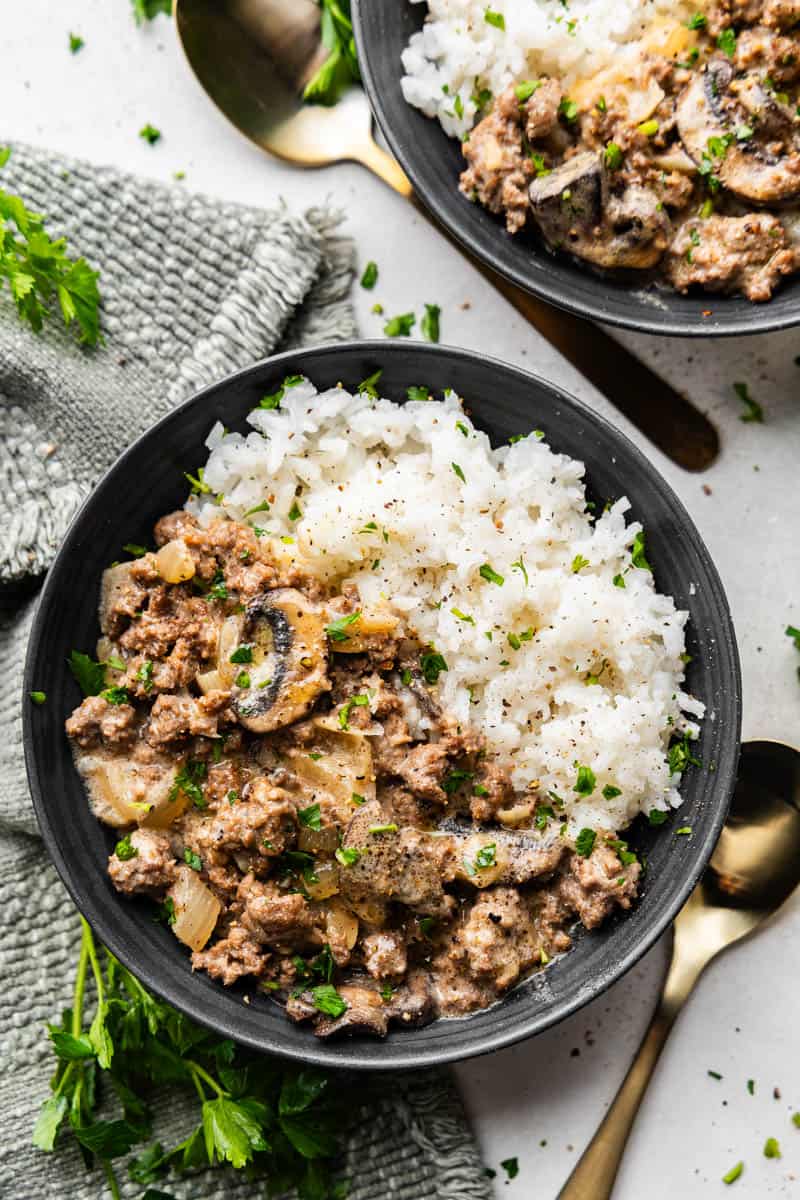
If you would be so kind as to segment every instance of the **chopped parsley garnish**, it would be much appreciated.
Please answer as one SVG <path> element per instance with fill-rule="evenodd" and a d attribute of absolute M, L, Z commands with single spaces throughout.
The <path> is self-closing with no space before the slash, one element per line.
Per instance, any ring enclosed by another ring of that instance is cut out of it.
<path fill-rule="evenodd" d="M 130 703 L 130 695 L 127 688 L 122 686 L 113 686 L 106 689 L 100 693 L 102 698 L 112 705 L 118 706 Z"/>
<path fill-rule="evenodd" d="M 655 136 L 659 129 L 659 124 L 657 120 L 651 119 L 638 124 L 638 130 L 645 136 L 649 138 Z"/>
<path fill-rule="evenodd" d="M 612 582 L 615 587 L 622 588 L 624 589 L 626 586 L 624 578 L 622 574 L 616 574 L 613 578 Z"/>
<path fill-rule="evenodd" d="M 69 49 L 72 54 L 76 54 L 82 49 L 85 44 L 84 39 L 80 36 L 73 33 L 69 33 Z"/>
<path fill-rule="evenodd" d="M 744 1169 L 744 1164 L 741 1160 L 731 1168 L 726 1174 L 722 1176 L 722 1182 L 729 1186 L 741 1177 Z"/>
<path fill-rule="evenodd" d="M 496 844 L 493 843 L 482 846 L 475 855 L 475 867 L 479 870 L 487 869 L 496 865 Z"/>
<path fill-rule="evenodd" d="M 297 815 L 299 820 L 302 825 L 316 832 L 320 831 L 322 827 L 320 804 L 315 803 L 304 809 L 297 809 Z"/>
<path fill-rule="evenodd" d="M 374 399 L 379 398 L 379 394 L 377 389 L 377 385 L 381 378 L 384 370 L 380 368 L 359 383 L 356 390 L 360 394 L 365 394 Z"/>
<path fill-rule="evenodd" d="M 379 835 L 389 833 L 398 833 L 398 825 L 395 823 L 385 823 L 368 826 L 368 831 L 370 835 Z"/>
<path fill-rule="evenodd" d="M 360 859 L 361 851 L 354 847 L 338 847 L 335 853 L 335 858 L 342 866 L 349 867 L 354 865 Z"/>
<path fill-rule="evenodd" d="M 578 835 L 575 844 L 576 853 L 581 856 L 588 858 L 591 854 L 595 845 L 596 837 L 595 831 L 588 828 L 582 828 Z"/>
<path fill-rule="evenodd" d="M 726 28 L 717 36 L 717 47 L 730 58 L 734 57 L 736 51 L 737 35 L 733 28 Z"/>
<path fill-rule="evenodd" d="M 444 779 L 441 786 L 447 795 L 453 795 L 458 789 L 461 784 L 474 778 L 474 773 L 470 771 L 461 769 L 452 769 Z"/>
<path fill-rule="evenodd" d="M 457 608 L 452 608 L 451 612 L 458 620 L 466 622 L 474 626 L 475 622 L 474 618 Z"/>
<path fill-rule="evenodd" d="M 736 394 L 745 406 L 745 410 L 740 416 L 741 421 L 747 423 L 764 423 L 764 412 L 762 406 L 750 396 L 748 385 L 743 382 L 734 382 L 733 387 Z"/>
<path fill-rule="evenodd" d="M 153 686 L 153 677 L 154 665 L 151 660 L 146 660 L 141 664 L 136 673 L 136 677 L 142 685 L 142 690 L 147 694 L 151 693 Z"/>
<path fill-rule="evenodd" d="M 302 516 L 302 512 L 296 500 L 295 499 L 288 514 L 288 519 L 294 522 L 298 520 Z"/>
<path fill-rule="evenodd" d="M 466 483 L 466 479 L 463 470 L 459 464 L 452 462 L 451 465 L 453 471 L 456 475 L 462 482 Z"/>
<path fill-rule="evenodd" d="M 644 531 L 640 530 L 635 536 L 631 551 L 631 562 L 634 567 L 652 572 L 652 568 L 647 559 L 645 553 L 645 536 Z"/>
<path fill-rule="evenodd" d="M 671 775 L 676 775 L 685 771 L 687 765 L 702 766 L 701 762 L 691 754 L 689 734 L 684 734 L 683 738 L 670 746 L 667 755 L 667 759 Z"/>
<path fill-rule="evenodd" d="M 377 282 L 379 272 L 377 264 L 371 259 L 366 265 L 360 281 L 361 287 L 368 290 L 372 290 Z"/>
<path fill-rule="evenodd" d="M 84 653 L 72 650 L 68 662 L 69 667 L 85 696 L 100 694 L 104 687 L 106 667 L 104 663 L 96 662 Z"/>
<path fill-rule="evenodd" d="M 486 563 L 480 567 L 479 572 L 480 576 L 487 581 L 501 587 L 504 583 L 504 576 L 495 571 L 490 564 Z"/>
<path fill-rule="evenodd" d="M 792 1116 L 791 1120 L 796 1128 L 800 1128 L 800 1112 L 795 1112 Z"/>
<path fill-rule="evenodd" d="M 200 760 L 188 759 L 185 765 L 177 772 L 168 796 L 169 802 L 174 802 L 178 797 L 182 793 L 188 797 L 196 807 L 203 808 L 208 807 L 200 784 L 205 780 L 207 771 L 206 764 Z"/>
<path fill-rule="evenodd" d="M 339 713 L 339 725 L 344 730 L 349 730 L 349 717 L 351 712 L 354 707 L 365 706 L 369 706 L 369 698 L 367 694 L 362 693 L 349 697 L 341 707 Z"/>
<path fill-rule="evenodd" d="M 117 858 L 123 861 L 128 861 L 138 856 L 139 852 L 136 846 L 132 844 L 130 832 L 116 843 L 114 852 Z"/>
<path fill-rule="evenodd" d="M 484 19 L 486 23 L 500 30 L 504 31 L 506 29 L 504 16 L 500 13 L 487 8 L 484 13 Z"/>
<path fill-rule="evenodd" d="M 576 553 L 571 565 L 571 571 L 576 574 L 586 567 L 590 566 L 590 561 L 581 555 Z"/>
<path fill-rule="evenodd" d="M 686 24 L 688 29 L 694 31 L 704 28 L 707 23 L 707 19 L 705 15 L 697 11 L 689 20 Z"/>
<path fill-rule="evenodd" d="M 594 792 L 596 785 L 596 779 L 594 771 L 588 766 L 577 764 L 577 773 L 576 782 L 573 790 L 578 794 L 584 796 L 589 796 Z"/>
<path fill-rule="evenodd" d="M 412 385 L 406 389 L 407 400 L 414 402 L 428 402 L 431 398 L 431 394 L 429 389 L 425 387 Z"/>
<path fill-rule="evenodd" d="M 622 794 L 621 789 L 613 785 L 609 784 L 603 787 L 602 792 L 604 799 L 611 800 Z"/>
<path fill-rule="evenodd" d="M 183 856 L 185 862 L 193 871 L 200 872 L 203 868 L 202 858 L 195 852 L 188 847 L 185 847 Z"/>
<path fill-rule="evenodd" d="M 168 896 L 159 908 L 159 917 L 169 925 L 174 925 L 176 920 L 176 916 L 173 898 Z"/>
<path fill-rule="evenodd" d="M 325 627 L 325 631 L 328 637 L 331 641 L 341 643 L 349 640 L 350 635 L 345 631 L 351 626 L 357 622 L 361 617 L 361 610 L 344 616 L 335 620 Z"/>
<path fill-rule="evenodd" d="M 519 1173 L 518 1157 L 512 1157 L 501 1161 L 500 1166 L 506 1173 L 510 1181 L 516 1178 Z"/>
<path fill-rule="evenodd" d="M 424 339 L 435 344 L 439 341 L 440 333 L 440 306 L 426 303 L 424 313 L 420 323 L 420 329 Z"/>
<path fill-rule="evenodd" d="M 235 685 L 242 689 L 248 689 L 251 684 L 251 679 L 249 673 L 243 670 L 237 674 L 235 681 Z"/>
<path fill-rule="evenodd" d="M 768 1137 L 765 1142 L 763 1151 L 764 1157 L 771 1159 L 780 1158 L 782 1157 L 778 1140 L 773 1137 Z"/>
<path fill-rule="evenodd" d="M 576 121 L 578 117 L 578 107 L 576 102 L 564 96 L 559 105 L 559 113 L 567 122 L 571 123 Z"/>
<path fill-rule="evenodd" d="M 423 676 L 427 683 L 432 685 L 437 683 L 440 674 L 449 669 L 443 656 L 430 647 L 427 651 L 423 652 L 420 658 L 420 668 Z"/>
<path fill-rule="evenodd" d="M 617 170 L 621 167 L 623 160 L 623 153 L 619 144 L 613 141 L 609 141 L 606 146 L 604 152 L 604 157 L 605 163 L 609 170 L 613 171 Z"/>
<path fill-rule="evenodd" d="M 518 571 L 523 575 L 525 586 L 528 586 L 529 582 L 528 574 L 522 556 L 520 558 L 511 564 L 511 569 Z"/>
<path fill-rule="evenodd" d="M 716 1080 L 719 1081 L 723 1078 L 722 1074 L 710 1069 L 707 1071 L 707 1075 Z"/>
<path fill-rule="evenodd" d="M 133 10 L 133 14 L 136 24 L 140 25 L 145 21 L 153 20 L 157 14 L 163 13 L 170 17 L 172 10 L 172 0 L 132 0 Z"/>
<path fill-rule="evenodd" d="M 754 1095 L 755 1089 L 755 1081 L 752 1079 L 748 1079 L 746 1084 L 747 1090 L 750 1095 Z"/>
<path fill-rule="evenodd" d="M 244 518 L 261 512 L 266 512 L 270 511 L 270 503 L 266 500 L 264 500 L 248 510 L 244 514 Z"/>
<path fill-rule="evenodd" d="M 435 922 L 435 918 L 428 916 L 424 916 L 418 919 L 418 923 L 420 930 L 424 937 L 429 938 L 434 928 Z"/>
<path fill-rule="evenodd" d="M 412 329 L 416 321 L 416 316 L 412 311 L 389 319 L 384 325 L 384 332 L 387 337 L 409 337 Z"/>
<path fill-rule="evenodd" d="M 526 80 L 516 85 L 514 89 L 516 97 L 521 104 L 527 101 L 541 85 L 541 80 Z"/>
<path fill-rule="evenodd" d="M 692 832 L 691 826 L 682 826 L 675 831 L 676 835 L 690 836 Z"/>
<path fill-rule="evenodd" d="M 231 806 L 238 800 L 239 796 L 237 789 L 232 789 L 227 792 L 226 798 Z"/>
<path fill-rule="evenodd" d="M 469 432 L 467 427 L 462 421 L 457 421 L 455 424 L 455 428 L 461 432 L 464 437 L 468 437 Z"/>
<path fill-rule="evenodd" d="M 540 805 L 537 809 L 534 824 L 537 829 L 542 830 L 545 828 L 549 819 L 555 819 L 555 813 L 553 807 L 546 805 Z"/>
<path fill-rule="evenodd" d="M 385 1002 L 389 1002 L 392 998 L 394 993 L 394 989 L 390 983 L 385 983 L 381 988 L 380 993 L 381 997 Z"/>
<path fill-rule="evenodd" d="M 348 1008 L 348 1004 L 332 984 L 322 984 L 313 988 L 310 993 L 313 1004 L 319 1011 L 334 1018 L 341 1017 Z"/>
<path fill-rule="evenodd" d="M 228 590 L 224 580 L 223 571 L 219 570 L 215 573 L 211 586 L 206 594 L 206 600 L 223 600 L 228 599 Z"/>
<path fill-rule="evenodd" d="M 668 811 L 653 808 L 649 811 L 648 818 L 649 824 L 654 827 L 662 826 L 668 819 L 670 815 Z"/>
<path fill-rule="evenodd" d="M 140 558 L 149 552 L 144 545 L 133 543 L 127 543 L 122 546 L 123 551 L 135 558 Z"/>
<path fill-rule="evenodd" d="M 481 797 L 485 797 L 489 795 L 489 789 L 482 784 L 478 783 L 473 786 L 473 795 Z"/>
<path fill-rule="evenodd" d="M 362 805 L 366 802 L 364 796 L 357 793 L 353 792 L 351 796 L 351 802 L 358 806 Z"/>
<path fill-rule="evenodd" d="M 46 701 L 46 693 L 42 691 L 31 691 L 29 694 L 31 701 L 35 704 L 39 706 L 43 705 Z"/>
<path fill-rule="evenodd" d="M 234 650 L 230 657 L 229 662 L 235 664 L 250 664 L 253 660 L 253 643 L 243 643 Z"/>
<path fill-rule="evenodd" d="M 162 136 L 160 131 L 148 122 L 139 132 L 139 136 L 151 146 L 156 144 Z"/>

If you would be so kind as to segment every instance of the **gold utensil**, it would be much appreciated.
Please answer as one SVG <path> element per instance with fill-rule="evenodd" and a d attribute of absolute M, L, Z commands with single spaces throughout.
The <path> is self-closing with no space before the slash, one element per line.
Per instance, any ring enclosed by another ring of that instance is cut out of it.
<path fill-rule="evenodd" d="M 397 163 L 374 142 L 370 107 L 361 89 L 353 89 L 333 108 L 303 105 L 300 98 L 304 86 L 324 55 L 319 45 L 319 10 L 312 0 L 175 0 L 176 27 L 190 66 L 210 98 L 242 133 L 264 150 L 288 162 L 309 168 L 349 161 L 360 162 L 402 195 L 412 200 L 412 187 Z M 667 455 L 689 471 L 706 469 L 719 454 L 719 435 L 706 416 L 598 326 L 547 305 L 513 285 L 468 255 L 475 266 L 535 328 Z M 418 210 L 432 220 L 420 204 Z"/>
<path fill-rule="evenodd" d="M 663 1046 L 675 1020 L 705 967 L 724 949 L 754 931 L 788 899 L 800 881 L 800 751 L 777 742 L 755 741 L 743 744 L 737 784 L 731 810 L 707 870 L 675 922 L 672 958 L 659 1005 L 632 1065 L 600 1127 L 560 1193 L 557 1200 L 609 1200 L 633 1123 Z"/>

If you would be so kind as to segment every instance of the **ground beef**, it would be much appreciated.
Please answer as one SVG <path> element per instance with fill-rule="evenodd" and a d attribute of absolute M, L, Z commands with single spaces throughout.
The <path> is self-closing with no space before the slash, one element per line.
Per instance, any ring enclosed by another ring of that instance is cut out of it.
<path fill-rule="evenodd" d="M 131 858 L 120 858 L 116 852 L 110 855 L 108 865 L 109 875 L 116 889 L 122 893 L 131 894 L 143 893 L 159 899 L 175 879 L 176 865 L 169 838 L 164 832 L 138 828 L 130 834 L 130 843 L 136 852 Z"/>
<path fill-rule="evenodd" d="M 313 925 L 313 911 L 307 900 L 297 892 L 281 894 L 274 885 L 263 883 L 247 875 L 239 887 L 239 898 L 243 904 L 241 923 L 255 941 L 261 944 L 284 946 L 292 948 L 307 944 Z"/>
<path fill-rule="evenodd" d="M 685 293 L 693 284 L 699 284 L 708 290 L 724 292 L 740 290 L 752 301 L 768 301 L 780 279 L 797 269 L 797 254 L 790 246 L 783 226 L 777 218 L 767 213 L 753 213 L 742 217 L 713 216 L 703 220 L 688 220 L 680 227 L 664 259 L 665 272 L 676 289 Z"/>
<path fill-rule="evenodd" d="M 220 732 L 220 716 L 228 706 L 231 693 L 224 691 L 213 691 L 196 699 L 189 695 L 158 695 L 152 708 L 146 731 L 147 740 L 154 748 L 165 747 L 190 737 L 217 738 Z"/>
<path fill-rule="evenodd" d="M 192 968 L 198 970 L 205 970 L 213 978 L 220 980 L 224 985 L 229 986 L 243 976 L 261 977 L 269 961 L 269 955 L 251 937 L 248 931 L 235 924 L 230 927 L 225 938 L 219 940 L 206 950 L 192 952 Z"/>
<path fill-rule="evenodd" d="M 624 910 L 629 908 L 635 896 L 641 868 L 638 862 L 623 866 L 616 852 L 606 844 L 598 843 L 590 857 L 572 855 L 568 871 L 559 879 L 558 892 L 565 905 L 575 913 L 586 928 L 593 929 L 604 921 L 617 905 Z"/>
<path fill-rule="evenodd" d="M 100 745 L 122 751 L 131 746 L 136 736 L 137 728 L 136 710 L 129 704 L 113 704 L 101 695 L 87 696 L 66 721 L 66 733 L 81 748 L 86 749 Z"/>
<path fill-rule="evenodd" d="M 459 187 L 463 194 L 478 201 L 491 212 L 504 214 L 508 231 L 514 234 L 526 225 L 528 212 L 527 186 L 534 173 L 533 163 L 522 151 L 522 123 L 523 111 L 514 89 L 510 87 L 500 95 L 489 113 L 472 131 L 462 148 L 467 165 L 460 178 Z"/>

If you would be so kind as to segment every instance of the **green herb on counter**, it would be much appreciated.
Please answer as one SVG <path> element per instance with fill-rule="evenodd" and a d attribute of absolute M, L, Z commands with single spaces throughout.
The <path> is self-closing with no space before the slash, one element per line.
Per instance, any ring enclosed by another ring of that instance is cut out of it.
<path fill-rule="evenodd" d="M 69 32 L 69 47 L 70 51 L 73 55 L 78 53 L 85 45 L 84 39 L 79 35 Z"/>
<path fill-rule="evenodd" d="M 139 136 L 151 146 L 155 145 L 161 138 L 161 131 L 148 122 L 142 128 L 139 132 Z"/>
<path fill-rule="evenodd" d="M 416 322 L 416 316 L 412 311 L 389 319 L 384 325 L 384 332 L 387 337 L 409 337 L 413 327 Z"/>
<path fill-rule="evenodd" d="M 360 281 L 361 287 L 368 290 L 372 290 L 377 282 L 379 273 L 377 265 L 374 261 L 369 261 L 366 265 Z"/>
<path fill-rule="evenodd" d="M 152 21 L 159 12 L 171 17 L 172 7 L 172 0 L 132 0 L 133 14 L 135 22 L 140 25 L 147 21 Z"/>
<path fill-rule="evenodd" d="M 743 382 L 735 382 L 733 385 L 733 390 L 745 406 L 745 410 L 740 416 L 741 421 L 747 423 L 764 423 L 764 411 L 761 405 L 750 396 L 748 385 Z"/>
<path fill-rule="evenodd" d="M 430 342 L 438 343 L 440 335 L 440 306 L 426 303 L 424 313 L 420 323 L 420 329 L 424 339 Z"/>
<path fill-rule="evenodd" d="M 744 1170 L 744 1164 L 741 1160 L 731 1168 L 726 1174 L 722 1176 L 722 1182 L 728 1185 L 732 1184 L 741 1177 Z"/>

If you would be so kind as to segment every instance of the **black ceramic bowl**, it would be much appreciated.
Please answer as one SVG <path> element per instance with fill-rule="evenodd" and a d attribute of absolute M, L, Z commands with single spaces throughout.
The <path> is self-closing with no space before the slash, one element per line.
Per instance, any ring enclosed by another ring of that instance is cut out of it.
<path fill-rule="evenodd" d="M 195 1019 L 247 1045 L 314 1063 L 366 1069 L 415 1067 L 459 1059 L 498 1048 L 545 1029 L 590 1001 L 628 970 L 668 926 L 702 872 L 720 832 L 734 783 L 740 734 L 740 683 L 736 646 L 727 603 L 714 566 L 687 513 L 654 468 L 624 436 L 580 403 L 532 375 L 465 351 L 411 343 L 381 341 L 346 344 L 278 355 L 208 388 L 170 414 L 131 446 L 105 475 L 72 524 L 45 583 L 30 642 L 24 691 L 45 690 L 48 701 L 38 708 L 25 699 L 24 743 L 34 804 L 46 845 L 74 901 L 105 943 L 147 986 Z M 154 922 L 152 904 L 119 896 L 106 875 L 106 860 L 116 838 L 92 816 L 64 734 L 64 721 L 81 696 L 64 662 L 72 648 L 92 652 L 98 633 L 96 613 L 100 574 L 127 542 L 148 543 L 155 519 L 184 503 L 187 488 L 183 473 L 205 462 L 204 439 L 215 420 L 238 429 L 263 394 L 274 391 L 287 374 L 306 373 L 321 389 L 341 382 L 352 387 L 381 367 L 381 393 L 402 402 L 409 384 L 455 389 L 467 402 L 477 423 L 499 444 L 513 434 L 543 429 L 554 448 L 586 462 L 590 495 L 601 508 L 606 498 L 628 494 L 634 517 L 644 522 L 657 586 L 691 614 L 688 634 L 689 686 L 715 715 L 704 724 L 699 757 L 716 769 L 688 771 L 680 817 L 659 830 L 635 829 L 631 838 L 649 859 L 640 900 L 631 914 L 612 920 L 595 933 L 578 932 L 573 950 L 492 1008 L 464 1019 L 440 1021 L 420 1030 L 392 1032 L 384 1042 L 362 1038 L 325 1045 L 305 1027 L 292 1025 L 269 998 L 253 994 L 248 1005 L 242 996 L 255 988 L 226 989 L 190 968 L 189 955 L 164 926 Z M 691 825 L 692 836 L 674 836 L 675 825 Z"/>
<path fill-rule="evenodd" d="M 800 324 L 800 275 L 781 285 L 772 302 L 757 305 L 739 296 L 725 297 L 699 292 L 686 296 L 658 286 L 600 276 L 566 256 L 550 254 L 531 234 L 509 236 L 501 219 L 461 195 L 456 184 L 464 163 L 458 141 L 447 137 L 437 122 L 406 103 L 401 93 L 401 54 L 411 34 L 423 27 L 427 4 L 398 0 L 388 4 L 372 0 L 353 0 L 353 22 L 363 81 L 380 128 L 419 197 L 435 217 L 477 258 L 527 291 L 581 316 L 644 332 L 671 335 L 698 336 L 753 334 Z"/>

